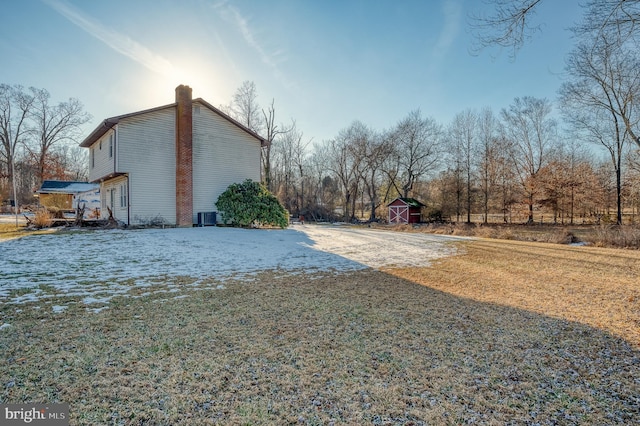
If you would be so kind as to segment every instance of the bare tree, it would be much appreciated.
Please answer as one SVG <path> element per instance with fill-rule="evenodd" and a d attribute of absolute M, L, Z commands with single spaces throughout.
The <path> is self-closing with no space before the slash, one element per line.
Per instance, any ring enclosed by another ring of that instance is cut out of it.
<path fill-rule="evenodd" d="M 487 16 L 478 14 L 472 16 L 471 26 L 476 39 L 477 45 L 473 46 L 473 51 L 478 52 L 486 47 L 495 46 L 512 49 L 509 56 L 513 59 L 526 42 L 535 34 L 541 30 L 540 24 L 533 24 L 533 17 L 542 0 L 491 0 L 487 2 L 494 6 L 493 14 Z"/>
<path fill-rule="evenodd" d="M 584 6 L 586 10 L 584 20 L 573 28 L 574 32 L 579 35 L 586 35 L 588 34 L 597 38 L 604 37 L 619 45 L 625 44 L 630 41 L 637 46 L 640 29 L 640 0 L 587 0 Z"/>
<path fill-rule="evenodd" d="M 392 167 L 387 167 L 387 175 L 394 177 L 392 182 L 398 193 L 407 198 L 412 191 L 417 180 L 434 170 L 439 162 L 441 155 L 441 148 L 442 128 L 433 118 L 424 118 L 419 110 L 414 110 L 405 118 L 398 123 L 391 135 L 392 142 L 396 149 L 394 154 L 390 158 Z"/>
<path fill-rule="evenodd" d="M 335 210 L 335 201 L 339 191 L 335 183 L 335 179 L 330 176 L 330 172 L 328 164 L 330 163 L 327 153 L 327 144 L 315 143 L 308 158 L 308 167 L 309 187 L 309 209 L 307 213 L 315 220 L 332 218 Z"/>
<path fill-rule="evenodd" d="M 393 152 L 393 147 L 385 134 L 374 134 L 367 152 L 366 160 L 368 167 L 368 172 L 365 180 L 365 184 L 371 204 L 370 221 L 376 220 L 376 212 L 381 204 L 388 201 L 388 189 L 381 198 L 379 192 L 382 185 L 382 174 L 385 161 Z"/>
<path fill-rule="evenodd" d="M 29 143 L 25 144 L 30 155 L 37 165 L 38 171 L 37 178 L 40 184 L 46 177 L 46 166 L 49 153 L 54 146 L 66 141 L 75 142 L 82 131 L 81 126 L 90 120 L 91 116 L 84 111 L 80 100 L 72 98 L 65 102 L 61 102 L 56 105 L 50 105 L 50 93 L 44 89 L 30 88 L 34 102 L 30 114 L 31 137 Z"/>
<path fill-rule="evenodd" d="M 361 175 L 360 170 L 362 161 L 361 157 L 354 154 L 351 144 L 361 136 L 362 123 L 356 121 L 348 127 L 340 131 L 337 137 L 331 140 L 327 144 L 327 154 L 329 158 L 328 169 L 334 174 L 340 185 L 343 197 L 343 216 L 345 220 L 353 220 L 355 217 L 355 207 L 361 183 Z"/>
<path fill-rule="evenodd" d="M 539 99 L 531 97 L 515 98 L 513 104 L 507 109 L 501 110 L 507 138 L 511 141 L 513 148 L 513 156 L 512 160 L 518 174 L 520 184 L 524 192 L 528 208 L 528 223 L 533 223 L 534 206 L 539 189 L 537 180 L 539 171 L 546 165 L 556 137 L 556 122 L 549 117 L 551 113 L 551 104 L 545 99 Z"/>
<path fill-rule="evenodd" d="M 303 142 L 303 133 L 295 127 L 295 121 L 287 133 L 281 133 L 277 139 L 277 143 L 274 149 L 277 176 L 273 183 L 277 193 L 285 206 L 290 211 L 294 211 L 299 215 L 305 204 L 305 188 L 307 147 L 311 141 Z"/>
<path fill-rule="evenodd" d="M 361 196 L 365 191 L 369 201 L 369 220 L 372 221 L 376 220 L 376 211 L 379 206 L 381 201 L 378 194 L 381 183 L 380 178 L 382 174 L 382 168 L 385 161 L 392 152 L 393 149 L 388 139 L 376 133 L 370 128 L 360 122 L 354 122 L 349 129 L 349 134 L 350 148 L 353 156 L 359 160 L 354 163 L 357 165 L 356 171 L 364 187 Z"/>
<path fill-rule="evenodd" d="M 87 150 L 76 145 L 65 144 L 57 147 L 55 154 L 59 157 L 59 161 L 62 163 L 62 167 L 68 179 L 75 181 L 82 181 L 87 180 L 89 176 L 88 163 L 88 155 Z"/>
<path fill-rule="evenodd" d="M 29 115 L 33 108 L 34 98 L 23 90 L 22 85 L 11 86 L 4 84 L 0 84 L 0 141 L 2 145 L 2 150 L 1 154 L 7 165 L 8 170 L 8 180 L 11 184 L 12 188 L 16 218 L 16 227 L 18 223 L 19 206 L 16 176 L 16 149 L 18 144 L 22 142 L 27 134 L 27 120 Z"/>
<path fill-rule="evenodd" d="M 263 128 L 263 124 L 261 112 L 262 111 L 257 100 L 258 95 L 255 83 L 251 81 L 244 81 L 240 87 L 236 91 L 230 106 L 231 115 L 241 123 L 251 130 L 257 133 L 261 132 Z"/>
<path fill-rule="evenodd" d="M 575 214 L 577 205 L 584 202 L 585 195 L 589 193 L 588 189 L 591 181 L 592 171 L 592 166 L 589 160 L 590 154 L 580 141 L 571 136 L 568 141 L 563 144 L 561 153 L 562 159 L 566 173 L 566 180 L 565 184 L 569 191 L 568 209 L 569 223 L 574 225 Z"/>
<path fill-rule="evenodd" d="M 482 199 L 483 222 L 488 224 L 490 201 L 497 186 L 499 171 L 499 160 L 501 151 L 500 147 L 499 124 L 491 109 L 485 108 L 480 113 L 478 117 L 478 141 L 476 149 L 476 156 L 478 164 L 479 183 Z"/>
<path fill-rule="evenodd" d="M 449 135 L 451 146 L 451 153 L 456 167 L 455 171 L 461 184 L 457 192 L 457 215 L 460 215 L 460 206 L 463 196 L 464 198 L 466 215 L 466 222 L 471 224 L 471 216 L 473 192 L 472 188 L 474 168 L 474 155 L 478 122 L 478 117 L 476 113 L 470 110 L 466 110 L 456 115 L 453 120 L 449 128 Z"/>
<path fill-rule="evenodd" d="M 476 14 L 471 17 L 471 26 L 476 42 L 472 49 L 477 52 L 487 47 L 494 46 L 511 49 L 510 56 L 513 59 L 526 42 L 530 40 L 535 34 L 541 31 L 541 23 L 535 23 L 535 14 L 543 3 L 555 3 L 541 0 L 488 0 L 485 2 L 492 6 L 492 12 L 488 15 Z M 575 28 L 581 32 L 612 32 L 618 34 L 620 42 L 638 36 L 640 17 L 640 0 L 588 0 L 583 6 L 585 11 L 584 21 Z M 567 27 L 575 23 L 567 22 Z"/>
<path fill-rule="evenodd" d="M 622 175 L 623 157 L 625 150 L 625 146 L 628 139 L 628 134 L 622 126 L 622 123 L 610 119 L 607 113 L 601 110 L 592 110 L 590 111 L 582 110 L 579 116 L 577 114 L 572 118 L 572 122 L 583 130 L 583 138 L 597 144 L 604 146 L 608 152 L 615 177 L 616 211 L 617 210 L 616 220 L 617 224 L 622 224 Z"/>
<path fill-rule="evenodd" d="M 626 188 L 625 195 L 627 199 L 627 205 L 631 206 L 632 223 L 636 223 L 636 217 L 640 210 L 640 150 L 632 150 L 627 157 L 626 172 L 625 180 L 626 184 Z"/>
<path fill-rule="evenodd" d="M 290 127 L 275 124 L 275 114 L 274 99 L 271 103 L 266 112 L 263 108 L 262 113 L 264 120 L 264 126 L 263 128 L 266 133 L 266 144 L 263 148 L 261 157 L 262 161 L 263 178 L 264 183 L 269 191 L 275 191 L 272 182 L 271 155 L 273 144 L 277 137 L 295 129 L 295 122 L 292 123 Z"/>
<path fill-rule="evenodd" d="M 582 130 L 586 138 L 605 147 L 609 153 L 616 177 L 617 209 L 617 223 L 622 224 L 622 167 L 626 141 L 635 142 L 640 148 L 640 105 L 636 104 L 640 93 L 640 55 L 634 50 L 621 49 L 616 43 L 610 43 L 602 34 L 597 40 L 580 43 L 567 60 L 567 70 L 573 80 L 565 83 L 560 90 L 566 118 L 577 130 Z"/>
<path fill-rule="evenodd" d="M 446 179 L 442 180 L 447 183 L 451 193 L 455 195 L 454 199 L 456 222 L 460 222 L 463 208 L 462 204 L 464 195 L 464 181 L 463 183 L 464 166 L 463 151 L 461 145 L 460 140 L 452 136 L 449 142 L 450 146 L 448 150 L 449 164 L 446 174 L 442 176 Z"/>
<path fill-rule="evenodd" d="M 638 102 L 640 95 L 640 56 L 635 49 L 627 49 L 609 41 L 605 36 L 601 36 L 597 39 L 588 39 L 577 46 L 567 60 L 567 72 L 573 80 L 564 84 L 561 90 L 561 95 L 566 105 L 571 103 L 574 107 L 603 109 L 608 112 L 612 120 L 619 121 L 629 134 L 630 139 L 640 147 L 640 106 Z"/>

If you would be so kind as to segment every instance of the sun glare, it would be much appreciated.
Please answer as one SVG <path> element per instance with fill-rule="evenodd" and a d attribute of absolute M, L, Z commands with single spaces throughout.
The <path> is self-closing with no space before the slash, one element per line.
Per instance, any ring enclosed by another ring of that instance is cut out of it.
<path fill-rule="evenodd" d="M 225 101 L 220 92 L 221 86 L 215 77 L 210 71 L 210 67 L 206 67 L 201 64 L 183 62 L 180 66 L 169 64 L 161 73 L 156 75 L 152 90 L 164 98 L 172 96 L 176 87 L 180 85 L 186 85 L 192 88 L 194 98 L 201 97 L 212 103 L 221 103 Z"/>

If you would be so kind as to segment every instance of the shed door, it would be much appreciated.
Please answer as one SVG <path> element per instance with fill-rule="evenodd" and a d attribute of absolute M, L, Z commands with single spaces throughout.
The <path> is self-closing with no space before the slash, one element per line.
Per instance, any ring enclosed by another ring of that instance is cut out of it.
<path fill-rule="evenodd" d="M 389 209 L 389 223 L 408 223 L 409 211 L 408 206 L 391 206 Z"/>

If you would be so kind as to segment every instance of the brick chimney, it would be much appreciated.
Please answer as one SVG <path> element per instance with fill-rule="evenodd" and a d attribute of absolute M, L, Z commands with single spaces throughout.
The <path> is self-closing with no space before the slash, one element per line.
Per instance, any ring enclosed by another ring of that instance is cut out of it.
<path fill-rule="evenodd" d="M 182 227 L 189 227 L 193 225 L 193 183 L 192 148 L 192 90 L 189 86 L 181 85 L 176 88 L 176 101 L 177 105 L 176 112 L 176 225 Z"/>

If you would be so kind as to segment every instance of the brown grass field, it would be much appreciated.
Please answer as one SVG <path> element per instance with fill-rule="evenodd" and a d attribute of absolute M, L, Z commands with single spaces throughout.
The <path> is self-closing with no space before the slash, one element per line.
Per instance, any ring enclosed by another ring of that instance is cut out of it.
<path fill-rule="evenodd" d="M 100 313 L 88 313 L 80 302 L 58 315 L 29 305 L 0 305 L 0 318 L 13 326 L 0 330 L 0 403 L 69 402 L 72 425 L 241 425 L 304 424 L 308 425 L 559 424 L 638 424 L 640 417 L 640 251 L 482 239 L 459 243 L 460 254 L 429 267 L 321 275 L 262 273 L 254 282 L 224 281 L 224 290 L 194 290 L 180 300 L 160 294 L 139 298 L 119 298 Z"/>
<path fill-rule="evenodd" d="M 56 229 L 52 229 L 30 230 L 28 232 L 22 224 L 16 227 L 15 224 L 7 223 L 0 223 L 0 241 L 12 239 L 21 237 L 27 235 L 41 234 L 48 233 L 56 232 Z"/>

